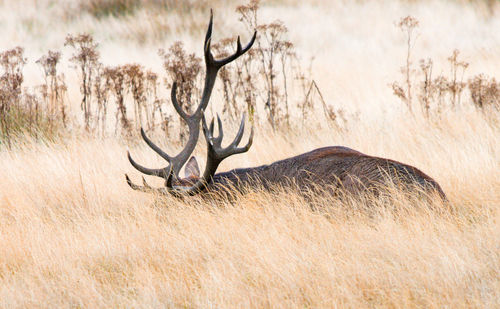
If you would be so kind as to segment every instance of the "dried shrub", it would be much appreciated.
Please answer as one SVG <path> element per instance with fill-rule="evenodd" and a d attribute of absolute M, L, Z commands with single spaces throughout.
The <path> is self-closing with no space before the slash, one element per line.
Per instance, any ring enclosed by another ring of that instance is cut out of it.
<path fill-rule="evenodd" d="M 0 54 L 0 64 L 3 72 L 0 78 L 0 131 L 2 139 L 10 141 L 12 116 L 11 115 L 11 109 L 13 105 L 18 106 L 20 105 L 21 86 L 23 81 L 22 69 L 25 62 L 23 55 L 23 49 L 19 47 L 6 51 Z"/>
<path fill-rule="evenodd" d="M 450 66 L 450 76 L 447 77 L 442 74 L 433 79 L 432 77 L 433 63 L 431 59 L 423 60 L 425 59 L 420 60 L 420 67 L 423 78 L 418 88 L 420 92 L 418 95 L 422 111 L 426 117 L 430 117 L 432 105 L 438 113 L 441 113 L 447 104 L 451 109 L 460 104 L 463 92 L 466 87 L 466 83 L 464 81 L 465 72 L 468 66 L 468 63 L 458 60 L 459 50 L 454 50 L 452 54 L 448 59 Z"/>
<path fill-rule="evenodd" d="M 286 120 L 289 124 L 289 113 L 285 112 L 288 110 L 287 104 L 284 111 L 278 103 L 285 101 L 285 96 L 277 84 L 277 77 L 280 73 L 279 71 L 281 68 L 277 62 L 284 57 L 289 50 L 284 48 L 289 42 L 283 40 L 283 37 L 288 31 L 281 21 L 276 21 L 269 24 L 260 25 L 256 28 L 260 34 L 260 37 L 264 39 L 266 44 L 261 44 L 257 50 L 260 54 L 260 59 L 262 62 L 262 70 L 265 81 L 267 95 L 266 102 L 266 107 L 270 115 L 269 119 L 272 127 L 275 128 L 278 124 L 275 122 L 282 120 Z M 281 73 L 284 77 L 284 82 L 286 85 L 286 71 L 283 70 Z"/>
<path fill-rule="evenodd" d="M 0 53 L 0 144 L 4 143 L 10 147 L 13 138 L 20 134 L 27 134 L 35 137 L 42 136 L 49 138 L 56 135 L 58 128 L 57 124 L 47 113 L 47 107 L 42 106 L 41 101 L 37 95 L 22 87 L 24 79 L 23 70 L 27 60 L 23 55 L 25 51 L 20 46 Z"/>
<path fill-rule="evenodd" d="M 422 109 L 426 116 L 429 117 L 430 107 L 432 99 L 436 91 L 436 88 L 433 83 L 432 77 L 433 63 L 432 59 L 420 59 L 420 68 L 423 75 L 424 79 L 421 84 L 420 88 L 419 101 L 420 99 Z"/>
<path fill-rule="evenodd" d="M 282 120 L 289 124 L 289 109 L 286 101 L 286 108 L 282 109 L 279 102 L 285 101 L 285 97 L 288 98 L 288 94 L 284 95 L 280 90 L 277 84 L 277 77 L 285 76 L 284 82 L 286 85 L 286 70 L 279 72 L 283 67 L 276 63 L 286 55 L 280 55 L 286 52 L 284 47 L 287 45 L 291 47 L 291 43 L 283 39 L 288 31 L 281 21 L 277 20 L 269 24 L 258 24 L 258 11 L 260 3 L 256 0 L 252 0 L 246 5 L 239 6 L 236 10 L 240 15 L 240 20 L 250 30 L 257 30 L 258 34 L 257 40 L 253 48 L 253 52 L 247 56 L 248 59 L 241 60 L 251 65 L 258 67 L 258 75 L 264 82 L 262 89 L 256 89 L 264 103 L 265 108 L 268 113 L 268 120 L 271 126 L 275 130 Z M 256 74 L 255 70 L 250 69 L 246 71 L 250 74 Z"/>
<path fill-rule="evenodd" d="M 447 58 L 450 63 L 451 72 L 450 76 L 449 91 L 451 95 L 451 99 L 452 107 L 454 107 L 458 104 L 460 104 L 461 95 L 466 85 L 463 81 L 466 69 L 470 65 L 467 62 L 458 60 L 459 50 L 455 49 L 450 57 Z"/>
<path fill-rule="evenodd" d="M 13 104 L 16 105 L 20 105 L 21 92 L 21 88 L 24 78 L 22 71 L 25 64 L 26 64 L 26 60 L 23 55 L 24 49 L 20 47 L 16 47 L 16 48 L 0 53 L 0 66 L 3 72 L 1 77 L 2 95 L 2 100 L 3 108 L 6 108 Z"/>
<path fill-rule="evenodd" d="M 179 104 L 185 112 L 190 112 L 192 107 L 197 103 L 196 98 L 200 97 L 200 90 L 201 88 L 199 79 L 201 68 L 201 59 L 195 56 L 195 54 L 187 54 L 184 50 L 182 42 L 176 42 L 169 48 L 168 52 L 162 49 L 159 50 L 159 54 L 163 61 L 164 68 L 168 76 L 165 80 L 165 83 L 170 86 L 175 82 L 177 85 L 177 97 Z M 181 141 L 185 141 L 187 127 L 182 121 L 181 132 L 180 130 Z"/>
<path fill-rule="evenodd" d="M 93 84 L 93 90 L 95 94 L 95 98 L 97 107 L 96 116 L 96 122 L 97 130 L 103 138 L 106 136 L 108 104 L 112 89 L 112 82 L 110 76 L 106 71 L 102 64 L 98 64 L 96 69 L 97 73 L 94 79 Z"/>
<path fill-rule="evenodd" d="M 404 86 L 397 82 L 391 84 L 393 94 L 405 103 L 413 115 L 412 102 L 412 91 L 418 91 L 416 96 L 420 104 L 421 110 L 424 116 L 430 117 L 433 110 L 440 114 L 445 107 L 454 108 L 461 104 L 461 99 L 464 91 L 467 87 L 469 83 L 464 82 L 465 76 L 469 63 L 459 59 L 459 50 L 454 50 L 451 56 L 447 58 L 450 65 L 450 72 L 449 77 L 441 74 L 433 78 L 433 68 L 434 64 L 432 59 L 421 59 L 419 63 L 419 75 L 413 67 L 411 59 L 412 48 L 414 44 L 414 40 L 412 38 L 414 29 L 418 26 L 418 21 L 410 16 L 406 16 L 396 25 L 404 31 L 407 37 L 407 56 L 405 65 L 401 68 L 405 79 Z M 416 79 L 420 76 L 421 80 Z"/>
<path fill-rule="evenodd" d="M 295 51 L 293 43 L 287 39 L 288 30 L 282 21 L 276 20 L 268 24 L 260 24 L 258 20 L 259 0 L 252 0 L 246 5 L 239 6 L 236 10 L 240 15 L 240 21 L 252 32 L 255 28 L 258 33 L 258 38 L 252 49 L 243 59 L 236 63 L 236 79 L 227 78 L 229 81 L 236 80 L 236 96 L 232 96 L 231 100 L 235 106 L 235 97 L 242 96 L 247 103 L 248 111 L 252 116 L 256 108 L 257 99 L 262 102 L 267 113 L 268 121 L 272 128 L 276 129 L 283 126 L 291 127 L 291 111 L 295 109 L 300 112 L 303 125 L 306 119 L 318 109 L 322 111 L 327 120 L 337 122 L 340 118 L 334 116 L 334 108 L 327 105 L 316 82 L 312 78 L 311 70 L 306 70 L 302 67 Z M 300 89 L 303 94 L 290 96 L 290 89 Z M 319 97 L 320 106 L 315 102 Z M 300 99 L 291 100 L 291 96 Z M 225 95 L 225 99 L 231 96 Z"/>
<path fill-rule="evenodd" d="M 164 132 L 167 137 L 171 135 L 170 134 L 172 116 L 167 113 L 165 109 L 163 100 L 159 98 L 158 94 L 159 80 L 158 74 L 151 71 L 146 71 L 145 79 L 146 81 L 146 90 L 145 92 L 149 108 L 151 112 L 151 125 L 149 128 L 150 131 L 154 131 L 156 127 L 156 119 L 159 119 L 159 124 L 161 128 Z"/>
<path fill-rule="evenodd" d="M 327 105 L 316 82 L 311 77 L 311 70 L 303 70 L 291 42 L 286 37 L 289 29 L 279 20 L 266 24 L 259 24 L 257 17 L 259 1 L 253 0 L 237 8 L 242 22 L 251 31 L 258 30 L 259 36 L 253 48 L 241 59 L 230 66 L 222 68 L 219 74 L 224 100 L 223 114 L 232 119 L 237 118 L 242 112 L 247 111 L 252 122 L 259 122 L 259 111 L 265 111 L 260 118 L 267 121 L 274 129 L 288 128 L 294 124 L 290 119 L 294 109 L 300 112 L 304 124 L 317 108 L 331 123 L 338 123 L 342 113 Z M 72 48 L 72 54 L 70 60 L 78 70 L 82 97 L 83 126 L 87 132 L 105 136 L 110 126 L 109 111 L 115 111 L 114 134 L 134 135 L 140 125 L 151 132 L 160 127 L 168 137 L 172 130 L 173 113 L 167 100 L 161 99 L 158 94 L 159 76 L 138 64 L 129 64 L 113 67 L 107 67 L 99 62 L 98 45 L 90 34 L 67 35 L 64 45 Z M 61 120 L 65 128 L 70 120 L 65 100 L 66 87 L 64 76 L 57 73 L 61 56 L 59 52 L 50 51 L 37 61 L 44 73 L 44 83 L 34 91 L 22 93 L 21 89 L 22 75 L 11 75 L 2 93 L 3 98 L 9 96 L 9 102 L 20 105 L 22 100 L 26 100 L 26 106 L 35 111 L 44 109 L 49 120 Z M 161 49 L 159 54 L 162 59 L 167 76 L 164 80 L 167 85 L 177 82 L 177 96 L 183 109 L 189 113 L 201 95 L 201 60 L 194 55 L 185 52 L 181 43 L 177 42 L 166 51 Z M 136 1 L 95 0 L 87 2 L 87 9 L 93 6 L 114 15 L 114 9 L 118 12 L 131 9 L 136 5 Z M 217 58 L 234 52 L 234 38 L 229 38 L 212 45 Z M 186 128 L 181 121 L 181 140 L 185 139 Z M 291 89 L 300 89 L 302 94 L 290 96 Z M 170 1 L 157 1 L 160 6 L 170 6 Z M 134 112 L 130 113 L 127 109 L 134 107 Z M 144 5 L 154 5 L 147 0 Z M 21 79 L 15 82 L 15 76 Z"/>
<path fill-rule="evenodd" d="M 126 87 L 127 77 L 125 70 L 123 66 L 117 66 L 115 67 L 106 67 L 103 72 L 104 76 L 108 80 L 109 84 L 109 88 L 115 99 L 116 109 L 115 120 L 116 118 L 115 127 L 115 134 L 120 131 L 124 134 L 128 135 L 132 134 L 131 130 L 132 128 L 131 124 L 127 116 L 127 108 L 125 102 Z"/>
<path fill-rule="evenodd" d="M 72 47 L 74 49 L 74 53 L 70 59 L 77 67 L 80 71 L 81 83 L 81 92 L 83 96 L 81 106 L 84 113 L 85 127 L 87 131 L 91 131 L 92 121 L 92 95 L 93 91 L 92 86 L 94 77 L 98 66 L 99 54 L 97 50 L 98 44 L 94 42 L 93 36 L 84 33 L 75 36 L 71 35 L 67 35 L 64 45 Z"/>
<path fill-rule="evenodd" d="M 260 6 L 260 0 L 250 0 L 248 4 L 246 5 L 241 5 L 236 8 L 236 12 L 240 14 L 240 21 L 242 21 L 244 25 L 246 25 L 249 31 L 252 31 L 257 28 L 258 24 L 257 17 L 257 13 Z"/>
<path fill-rule="evenodd" d="M 40 65 L 44 74 L 44 83 L 42 86 L 42 95 L 45 100 L 48 109 L 48 113 L 52 119 L 60 118 L 65 127 L 67 124 L 67 111 L 64 99 L 67 89 L 67 88 L 63 74 L 58 74 L 57 67 L 61 57 L 61 52 L 48 51 L 47 55 L 43 56 L 35 62 Z"/>
<path fill-rule="evenodd" d="M 344 110 L 340 109 L 336 109 L 332 106 L 327 104 L 324 98 L 320 89 L 314 80 L 312 80 L 307 91 L 305 98 L 300 106 L 302 111 L 303 118 L 302 119 L 303 126 L 305 123 L 312 110 L 314 109 L 314 97 L 316 94 L 319 98 L 321 103 L 323 113 L 326 118 L 328 126 L 331 128 L 334 128 L 340 131 L 345 130 L 345 126 L 347 123 L 347 119 Z"/>
<path fill-rule="evenodd" d="M 412 67 L 411 54 L 412 48 L 415 42 L 415 37 L 414 32 L 419 24 L 418 20 L 411 16 L 406 16 L 400 20 L 397 24 L 401 31 L 405 34 L 406 38 L 407 51 L 406 56 L 406 60 L 405 65 L 401 67 L 401 71 L 404 76 L 404 86 L 401 86 L 399 83 L 395 82 L 391 85 L 394 93 L 397 96 L 405 103 L 410 112 L 412 112 L 412 76 L 413 72 Z"/>
<path fill-rule="evenodd" d="M 238 95 L 238 87 L 236 71 L 228 68 L 227 66 L 223 66 L 219 72 L 219 79 L 222 83 L 222 88 L 224 100 L 223 110 L 223 114 L 234 120 L 236 119 L 240 112 L 236 99 Z M 232 45 L 236 38 L 226 38 L 210 46 L 217 56 L 221 58 L 224 58 L 230 55 L 232 51 Z M 241 67 L 238 67 L 237 71 L 241 70 Z"/>
<path fill-rule="evenodd" d="M 493 107 L 500 110 L 500 84 L 496 82 L 496 78 L 490 78 L 484 74 L 480 74 L 475 76 L 468 81 L 468 88 L 469 88 L 472 101 L 477 107 L 483 109 L 489 107 Z"/>
<path fill-rule="evenodd" d="M 219 78 L 222 83 L 222 88 L 224 100 L 223 113 L 232 120 L 236 120 L 245 111 L 249 114 L 250 120 L 252 123 L 257 119 L 256 108 L 257 86 L 260 74 L 255 65 L 258 57 L 255 46 L 242 56 L 243 60 L 238 59 L 230 66 L 226 66 L 221 69 L 219 73 Z M 234 44 L 237 38 L 226 38 L 217 43 L 212 45 L 212 47 L 218 57 L 225 57 L 234 52 Z M 240 104 L 240 100 L 244 101 Z"/>
<path fill-rule="evenodd" d="M 145 116 L 145 121 L 147 126 L 150 127 L 150 112 L 148 108 L 146 103 L 145 88 L 145 76 L 144 69 L 141 65 L 137 64 L 130 64 L 123 66 L 124 73 L 126 77 L 125 81 L 128 86 L 134 102 L 134 111 L 136 127 L 142 126 L 143 122 L 143 116 Z"/>
<path fill-rule="evenodd" d="M 19 123 L 25 118 L 22 116 L 23 111 L 21 99 L 22 97 L 22 85 L 24 78 L 22 70 L 26 62 L 26 60 L 23 55 L 24 51 L 22 47 L 18 47 L 0 53 L 0 67 L 1 69 L 0 82 L 0 141 L 5 140 L 10 146 L 11 137 L 14 132 L 18 131 L 19 127 L 23 125 Z"/>

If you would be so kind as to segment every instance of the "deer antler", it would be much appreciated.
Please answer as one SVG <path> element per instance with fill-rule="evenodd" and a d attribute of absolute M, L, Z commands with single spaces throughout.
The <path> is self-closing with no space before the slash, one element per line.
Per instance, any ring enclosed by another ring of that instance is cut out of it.
<path fill-rule="evenodd" d="M 206 126 L 204 116 L 204 111 L 208 104 L 219 69 L 238 58 L 249 50 L 255 41 L 256 37 L 255 31 L 249 43 L 242 49 L 239 35 L 237 41 L 237 48 L 235 53 L 223 59 L 216 60 L 213 55 L 210 47 L 213 24 L 213 13 L 211 9 L 210 20 L 205 38 L 204 47 L 204 56 L 206 67 L 206 75 L 200 104 L 192 115 L 186 114 L 178 102 L 176 94 L 177 86 L 175 81 L 172 86 L 171 95 L 172 103 L 176 111 L 187 124 L 189 131 L 189 137 L 185 147 L 181 152 L 174 157 L 170 156 L 148 138 L 143 129 L 141 127 L 141 135 L 145 142 L 158 154 L 169 163 L 165 168 L 153 169 L 142 166 L 133 160 L 129 152 L 127 154 L 130 163 L 139 171 L 145 174 L 160 177 L 165 179 L 165 188 L 152 188 L 143 180 L 145 186 L 140 186 L 132 183 L 128 175 L 125 175 L 127 182 L 133 189 L 147 192 L 151 192 L 181 194 L 194 194 L 198 192 L 208 184 L 215 173 L 218 166 L 223 159 L 233 154 L 240 153 L 248 150 L 252 142 L 253 134 L 253 127 L 249 142 L 244 148 L 237 148 L 238 143 L 241 141 L 244 129 L 244 115 L 237 135 L 231 145 L 224 149 L 220 145 L 223 135 L 221 120 L 217 115 L 220 135 L 216 138 L 213 138 L 213 119 L 210 131 L 206 130 Z M 199 128 L 200 120 L 202 120 L 204 127 L 205 138 L 207 142 L 208 149 L 207 156 L 207 165 L 202 178 L 192 188 L 182 191 L 172 187 L 172 182 L 173 178 L 178 179 L 180 170 L 193 152 L 199 137 Z"/>
<path fill-rule="evenodd" d="M 252 127 L 249 139 L 247 143 L 244 147 L 238 147 L 244 133 L 245 119 L 245 115 L 243 115 L 240 126 L 235 138 L 231 144 L 225 148 L 222 147 L 223 133 L 222 121 L 217 114 L 217 119 L 219 131 L 219 135 L 214 138 L 214 120 L 211 121 L 210 128 L 207 127 L 204 115 L 202 118 L 203 129 L 207 146 L 207 160 L 205 169 L 203 175 L 195 184 L 188 188 L 178 188 L 166 187 L 167 191 L 172 194 L 179 196 L 186 195 L 194 195 L 206 189 L 206 187 L 210 184 L 219 165 L 225 158 L 235 154 L 243 153 L 249 150 L 252 144 L 254 131 Z M 168 176 L 171 178 L 172 175 Z"/>

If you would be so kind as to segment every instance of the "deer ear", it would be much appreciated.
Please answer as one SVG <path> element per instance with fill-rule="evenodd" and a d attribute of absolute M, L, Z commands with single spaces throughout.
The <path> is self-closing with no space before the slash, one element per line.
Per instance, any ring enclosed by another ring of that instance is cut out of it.
<path fill-rule="evenodd" d="M 185 178 L 189 178 L 194 177 L 198 178 L 200 176 L 200 172 L 198 164 L 196 158 L 193 156 L 192 156 L 187 163 L 185 167 Z"/>

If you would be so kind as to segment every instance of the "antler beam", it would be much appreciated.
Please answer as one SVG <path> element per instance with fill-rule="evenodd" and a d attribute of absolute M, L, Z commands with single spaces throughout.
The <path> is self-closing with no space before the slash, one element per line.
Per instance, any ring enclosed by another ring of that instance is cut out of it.
<path fill-rule="evenodd" d="M 210 20 L 205 38 L 204 47 L 204 56 L 206 68 L 206 72 L 203 91 L 200 103 L 192 115 L 188 115 L 182 108 L 177 99 L 176 93 L 177 89 L 177 82 L 172 83 L 171 96 L 172 103 L 176 111 L 187 124 L 189 131 L 189 137 L 185 147 L 176 156 L 172 157 L 165 152 L 150 139 L 141 127 L 141 135 L 145 142 L 150 147 L 159 155 L 169 163 L 166 167 L 158 169 L 153 169 L 142 166 L 133 160 L 129 152 L 127 154 L 129 160 L 133 167 L 142 173 L 148 175 L 160 177 L 165 179 L 165 188 L 161 188 L 157 189 L 150 186 L 143 180 L 144 186 L 138 186 L 131 182 L 130 178 L 126 175 L 127 182 L 133 189 L 147 192 L 151 192 L 181 194 L 193 194 L 206 186 L 215 173 L 217 167 L 223 159 L 231 155 L 247 151 L 251 145 L 253 137 L 253 127 L 251 133 L 249 142 L 245 147 L 237 148 L 237 146 L 241 140 L 244 129 L 244 115 L 241 124 L 235 139 L 227 148 L 222 148 L 221 143 L 223 136 L 222 123 L 219 116 L 217 116 L 219 127 L 219 136 L 213 139 L 213 121 L 212 119 L 211 130 L 207 130 L 204 115 L 204 111 L 208 105 L 218 72 L 223 66 L 235 60 L 248 51 L 254 43 L 256 38 L 256 31 L 247 45 L 243 48 L 240 41 L 240 37 L 238 35 L 236 52 L 228 57 L 219 60 L 215 59 L 211 51 L 211 40 L 213 24 L 213 13 L 211 9 Z M 193 188 L 183 191 L 178 189 L 174 189 L 172 185 L 173 180 L 178 180 L 180 170 L 187 161 L 193 152 L 199 137 L 200 120 L 203 122 L 205 137 L 208 148 L 207 166 L 201 180 L 194 185 Z"/>

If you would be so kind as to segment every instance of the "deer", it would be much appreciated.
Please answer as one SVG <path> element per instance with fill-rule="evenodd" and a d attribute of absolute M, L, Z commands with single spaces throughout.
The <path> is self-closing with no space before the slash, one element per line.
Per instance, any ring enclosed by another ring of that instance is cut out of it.
<path fill-rule="evenodd" d="M 318 149 L 266 165 L 248 168 L 238 168 L 225 172 L 215 173 L 223 160 L 233 155 L 247 152 L 253 143 L 254 129 L 253 124 L 246 145 L 239 147 L 245 130 L 245 115 L 244 113 L 234 140 L 227 147 L 221 147 L 224 133 L 221 119 L 217 113 L 217 136 L 215 132 L 214 117 L 208 127 L 204 113 L 208 105 L 218 72 L 221 68 L 245 54 L 253 45 L 257 35 L 256 30 L 246 46 L 242 47 L 239 35 L 237 39 L 236 52 L 222 59 L 215 59 L 211 51 L 211 40 L 213 24 L 213 14 L 212 10 L 204 43 L 204 59 L 206 71 L 200 103 L 192 114 L 188 114 L 181 107 L 176 97 L 177 83 L 173 82 L 171 90 L 171 101 L 175 110 L 187 125 L 189 133 L 185 146 L 175 157 L 167 154 L 149 138 L 141 127 L 140 133 L 145 143 L 169 164 L 163 168 L 148 168 L 136 162 L 127 150 L 128 160 L 135 169 L 144 174 L 164 178 L 164 187 L 156 188 L 149 185 L 143 177 L 143 185 L 137 185 L 125 174 L 126 182 L 132 189 L 183 198 L 207 192 L 215 192 L 227 190 L 242 190 L 246 187 L 253 187 L 257 184 L 270 191 L 273 187 L 294 185 L 301 191 L 306 191 L 316 186 L 327 186 L 350 193 L 356 194 L 379 187 L 388 181 L 402 183 L 407 187 L 416 187 L 427 193 L 436 193 L 445 200 L 446 196 L 438 183 L 432 178 L 415 167 L 393 160 L 367 155 L 344 146 L 331 146 Z M 196 158 L 191 156 L 196 146 L 200 133 L 200 122 L 207 147 L 206 165 L 204 172 L 200 176 L 200 171 Z M 184 165 L 185 177 L 181 178 L 179 174 Z"/>

